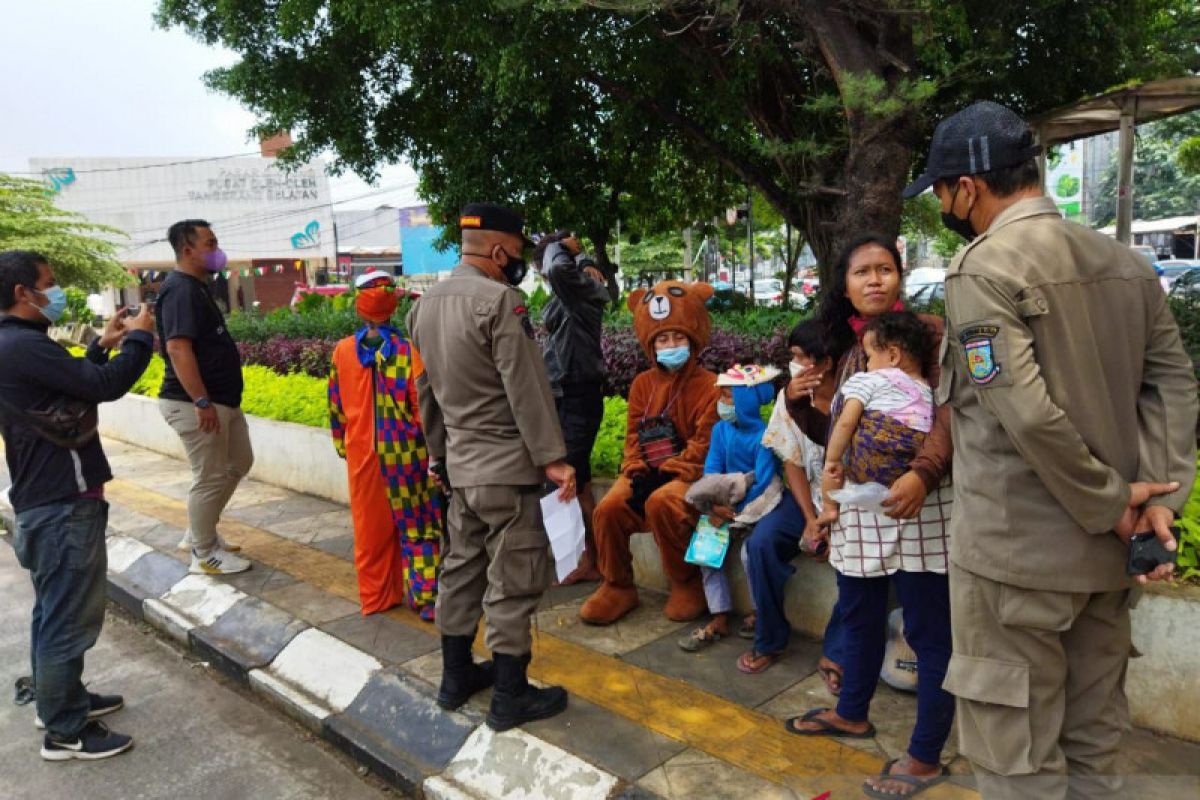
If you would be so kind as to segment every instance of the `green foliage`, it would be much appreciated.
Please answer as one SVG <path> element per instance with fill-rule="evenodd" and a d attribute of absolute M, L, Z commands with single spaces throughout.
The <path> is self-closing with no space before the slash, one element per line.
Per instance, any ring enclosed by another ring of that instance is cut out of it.
<path fill-rule="evenodd" d="M 1057 196 L 1062 197 L 1072 197 L 1078 193 L 1081 183 L 1079 179 L 1070 175 L 1062 175 L 1055 186 L 1054 191 Z"/>
<path fill-rule="evenodd" d="M 1190 176 L 1200 175 L 1200 135 L 1195 135 L 1180 143 L 1176 156 L 1176 160 L 1183 174 Z"/>
<path fill-rule="evenodd" d="M 90 323 L 93 316 L 87 304 L 88 292 L 76 286 L 66 286 L 65 291 L 67 302 L 67 307 L 61 319 L 62 324 L 77 322 Z"/>
<path fill-rule="evenodd" d="M 305 305 L 304 301 L 298 304 L 297 310 L 278 308 L 264 315 L 253 311 L 232 313 L 227 319 L 228 329 L 234 340 L 259 343 L 277 335 L 293 338 L 312 338 L 336 340 L 353 333 L 363 324 L 354 309 L 352 298 L 345 300 L 349 293 Z M 403 331 L 405 317 L 412 301 L 402 296 L 391 324 Z"/>
<path fill-rule="evenodd" d="M 327 380 L 298 373 L 282 375 L 264 366 L 249 365 L 243 367 L 244 388 L 242 409 L 245 413 L 265 418 L 317 427 L 328 427 Z M 146 370 L 131 389 L 131 393 L 149 397 L 157 397 L 163 377 L 164 363 L 159 355 L 155 354 Z"/>
<path fill-rule="evenodd" d="M 52 196 L 42 182 L 0 174 L 0 250 L 20 249 L 37 251 L 49 260 L 60 285 L 88 290 L 96 290 L 106 286 L 123 286 L 132 283 L 132 279 L 124 270 L 117 259 L 117 249 L 113 242 L 125 236 L 117 229 L 88 222 L 82 215 L 65 211 L 54 205 Z"/>
<path fill-rule="evenodd" d="M 335 168 L 374 178 L 379 164 L 406 158 L 416 166 L 436 218 L 449 219 L 464 200 L 487 197 L 523 205 L 534 228 L 569 226 L 584 229 L 602 255 L 617 218 L 647 236 L 705 220 L 741 199 L 749 182 L 797 228 L 825 266 L 842 241 L 866 229 L 896 232 L 901 217 L 899 190 L 918 161 L 935 120 L 977 98 L 1001 99 L 1025 114 L 1035 114 L 1128 80 L 1184 74 L 1199 66 L 1200 12 L 1193 0 L 1114 2 L 915 0 L 909 4 L 737 2 L 682 3 L 677 0 L 484 0 L 468 3 L 422 0 L 235 2 L 224 0 L 160 0 L 156 20 L 236 52 L 239 62 L 209 74 L 209 85 L 242 100 L 261 121 L 258 131 L 290 130 L 297 138 L 289 157 L 299 160 L 327 151 L 335 154 Z"/>
<path fill-rule="evenodd" d="M 534 291 L 528 296 L 527 307 L 531 319 L 536 320 L 541 320 L 542 314 L 544 307 L 549 300 L 551 295 L 540 281 Z"/>
<path fill-rule="evenodd" d="M 604 401 L 604 415 L 596 441 L 591 454 L 590 463 L 594 474 L 598 477 L 614 477 L 618 475 L 622 461 L 627 424 L 628 406 L 624 397 L 607 397 Z"/>
<path fill-rule="evenodd" d="M 1177 567 L 1182 578 L 1191 580 L 1200 579 L 1200 463 L 1198 463 L 1198 473 L 1189 498 L 1183 509 L 1179 523 L 1181 530 L 1180 548 L 1177 559 Z"/>
<path fill-rule="evenodd" d="M 242 367 L 245 386 L 242 409 L 247 414 L 315 427 L 329 427 L 327 391 L 328 384 L 326 380 L 298 373 L 280 375 L 267 367 L 250 365 Z"/>
<path fill-rule="evenodd" d="M 1200 169 L 1188 170 L 1190 162 L 1184 144 L 1193 138 L 1200 139 L 1200 111 L 1193 112 L 1139 126 L 1134 169 L 1133 215 L 1135 219 L 1152 219 L 1195 214 L 1200 206 Z M 1098 194 L 1095 222 L 1099 227 L 1112 223 L 1116 215 L 1117 179 L 1117 152 L 1104 175 Z M 1200 154 L 1194 157 L 1200 161 Z"/>

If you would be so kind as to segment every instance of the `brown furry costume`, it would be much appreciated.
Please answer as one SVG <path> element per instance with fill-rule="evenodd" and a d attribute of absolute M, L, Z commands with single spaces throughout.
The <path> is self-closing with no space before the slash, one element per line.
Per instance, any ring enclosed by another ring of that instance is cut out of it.
<path fill-rule="evenodd" d="M 664 613 L 673 620 L 691 620 L 702 614 L 706 607 L 698 567 L 685 562 L 684 556 L 699 515 L 683 499 L 691 483 L 702 476 L 712 427 L 717 420 L 716 403 L 719 392 L 714 374 L 697 366 L 696 359 L 709 340 L 710 319 L 704 303 L 714 294 L 711 285 L 664 280 L 649 290 L 635 290 L 628 299 L 638 339 L 654 366 L 636 377 L 629 392 L 627 432 L 621 475 L 597 507 L 593 519 L 599 569 L 604 582 L 580 609 L 581 619 L 590 624 L 611 624 L 638 606 L 639 599 L 634 583 L 629 539 L 633 533 L 649 529 L 654 537 L 672 590 Z M 648 465 L 637 436 L 640 421 L 666 412 L 683 442 L 683 451 L 661 463 L 657 475 Z M 680 331 L 690 340 L 691 358 L 674 374 L 656 364 L 654 340 L 658 333 Z M 628 502 L 635 496 L 635 481 L 649 476 L 668 481 L 645 498 L 644 514 Z"/>

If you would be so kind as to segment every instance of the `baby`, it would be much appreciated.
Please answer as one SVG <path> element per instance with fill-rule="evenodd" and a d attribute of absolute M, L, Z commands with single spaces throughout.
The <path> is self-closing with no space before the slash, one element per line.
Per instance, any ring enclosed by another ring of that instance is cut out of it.
<path fill-rule="evenodd" d="M 836 420 L 827 445 L 822 482 L 825 516 L 838 506 L 829 499 L 829 492 L 841 488 L 846 480 L 861 484 L 874 482 L 889 487 L 905 473 L 932 426 L 934 413 L 931 389 L 924 376 L 933 355 L 933 341 L 928 327 L 912 312 L 892 312 L 876 317 L 864 330 L 862 342 L 867 356 L 867 372 L 856 373 L 844 382 L 835 403 Z"/>

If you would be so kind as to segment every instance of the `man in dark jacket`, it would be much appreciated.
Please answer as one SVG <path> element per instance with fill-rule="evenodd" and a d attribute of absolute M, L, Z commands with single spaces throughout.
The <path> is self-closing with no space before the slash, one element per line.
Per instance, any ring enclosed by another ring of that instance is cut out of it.
<path fill-rule="evenodd" d="M 105 616 L 107 555 L 105 541 L 108 511 L 103 486 L 113 477 L 97 434 L 72 449 L 46 438 L 46 424 L 34 415 L 73 400 L 96 404 L 121 398 L 142 374 L 151 358 L 153 318 L 147 305 L 135 318 L 117 314 L 87 350 L 86 358 L 76 358 L 47 336 L 48 327 L 59 320 L 67 300 L 44 256 L 23 250 L 0 253 L 0 403 L 0 425 L 8 468 L 14 482 L 8 495 L 17 520 L 13 543 L 20 565 L 29 570 L 36 590 L 31 629 L 31 658 L 37 698 L 37 726 L 46 728 L 41 755 L 49 761 L 102 759 L 130 749 L 133 738 L 112 732 L 95 718 L 122 708 L 123 698 L 88 693 L 81 680 L 85 652 L 96 643 Z M 110 361 L 107 351 L 119 346 L 122 352 Z"/>
<path fill-rule="evenodd" d="M 590 485 L 590 456 L 604 415 L 603 390 L 606 372 L 601 343 L 603 315 L 610 298 L 604 275 L 586 254 L 573 234 L 563 232 L 549 237 L 540 258 L 534 258 L 553 295 L 543 308 L 543 319 L 548 335 L 543 353 L 567 450 L 567 461 L 575 470 L 580 503 L 587 530 L 585 552 L 578 567 L 562 581 L 564 585 L 601 579 L 596 567 L 596 553 L 591 524 L 595 501 Z"/>

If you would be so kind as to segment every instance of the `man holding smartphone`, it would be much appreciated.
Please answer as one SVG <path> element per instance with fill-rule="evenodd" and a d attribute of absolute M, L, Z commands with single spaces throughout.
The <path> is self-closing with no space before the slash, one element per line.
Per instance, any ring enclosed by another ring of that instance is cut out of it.
<path fill-rule="evenodd" d="M 240 573 L 252 567 L 249 561 L 235 554 L 239 548 L 223 541 L 216 531 L 219 518 L 241 479 L 247 474 L 254 460 L 247 423 L 240 407 L 243 385 L 240 355 L 209 289 L 211 276 L 224 268 L 227 261 L 208 222 L 192 218 L 172 224 L 166 235 L 176 255 L 176 268 L 164 280 L 157 301 L 157 320 L 165 367 L 159 398 L 160 411 L 184 444 L 194 479 L 188 495 L 189 532 L 181 546 L 191 546 L 190 573 L 218 575 Z"/>
<path fill-rule="evenodd" d="M 1131 645 L 1129 608 L 1134 597 L 1127 571 L 1132 535 L 1151 530 L 1173 551 L 1170 525 L 1187 498 L 1195 473 L 1196 382 L 1174 318 L 1152 268 L 1123 244 L 1063 218 L 1052 200 L 1044 196 L 1032 137 L 1022 118 L 996 103 L 979 102 L 941 122 L 934 133 L 926 172 L 904 192 L 909 198 L 931 187 L 941 202 L 943 222 L 969 242 L 953 260 L 946 278 L 947 323 L 937 400 L 952 407 L 955 502 L 951 527 L 951 602 L 954 651 L 944 686 L 956 696 L 960 750 L 971 760 L 983 798 L 1115 798 L 1123 795 L 1113 762 L 1128 722 L 1123 680 Z M 1137 578 L 1140 583 L 1170 577 L 1169 563 Z"/>

